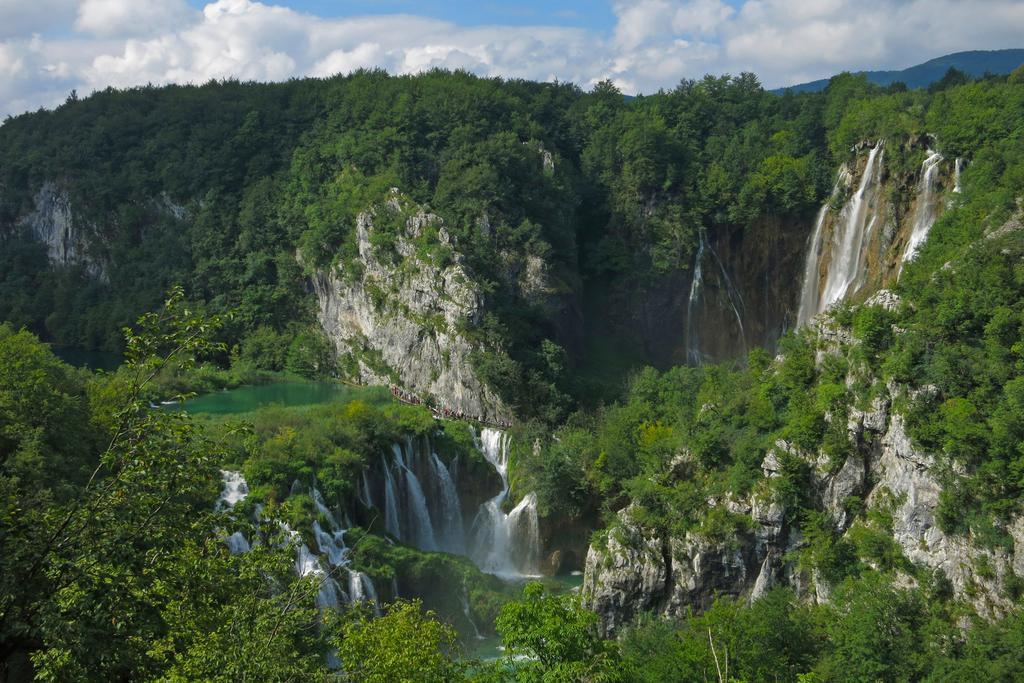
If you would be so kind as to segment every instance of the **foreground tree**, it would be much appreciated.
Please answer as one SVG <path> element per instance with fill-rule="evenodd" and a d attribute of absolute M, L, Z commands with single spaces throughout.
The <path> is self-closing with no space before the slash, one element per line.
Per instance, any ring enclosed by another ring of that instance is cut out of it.
<path fill-rule="evenodd" d="M 596 633 L 597 615 L 581 606 L 579 596 L 574 594 L 554 595 L 547 593 L 541 583 L 531 583 L 525 587 L 522 600 L 509 603 L 503 608 L 496 622 L 497 631 L 501 634 L 507 657 L 497 663 L 487 680 L 542 681 L 552 683 L 615 681 L 621 680 L 618 668 L 618 649 L 615 643 L 601 640 Z"/>
<path fill-rule="evenodd" d="M 366 610 L 351 611 L 343 621 L 334 640 L 346 679 L 356 683 L 439 683 L 462 679 L 465 667 L 457 658 L 458 650 L 457 634 L 451 626 L 438 621 L 432 612 L 423 612 L 421 603 L 417 600 L 409 601 L 399 600 L 387 606 L 385 615 L 376 618 Z"/>
<path fill-rule="evenodd" d="M 0 522 L 0 671 L 6 679 L 89 680 L 265 680 L 322 674 L 325 649 L 312 605 L 317 586 L 293 576 L 288 547 L 270 542 L 257 552 L 231 558 L 218 530 L 224 524 L 245 525 L 211 509 L 219 486 L 219 449 L 185 414 L 153 409 L 143 398 L 146 387 L 165 368 L 189 366 L 197 355 L 218 350 L 208 339 L 219 323 L 188 308 L 181 289 L 175 289 L 159 312 L 141 317 L 136 331 L 127 331 L 126 367 L 118 375 L 89 380 L 61 363 L 31 335 L 0 329 Z"/>

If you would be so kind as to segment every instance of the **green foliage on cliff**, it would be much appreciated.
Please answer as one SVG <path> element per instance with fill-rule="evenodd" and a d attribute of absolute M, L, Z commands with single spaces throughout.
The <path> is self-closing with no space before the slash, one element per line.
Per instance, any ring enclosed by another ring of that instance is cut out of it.
<path fill-rule="evenodd" d="M 0 129 L 0 228 L 5 240 L 0 257 L 0 317 L 66 345 L 117 348 L 120 327 L 157 302 L 169 285 L 178 282 L 215 312 L 236 311 L 221 337 L 263 369 L 281 369 L 313 321 L 312 299 L 304 290 L 304 270 L 337 266 L 350 276 L 358 271 L 355 229 L 358 214 L 377 206 L 374 238 L 384 254 L 394 236 L 382 207 L 392 188 L 440 216 L 489 310 L 469 334 L 479 345 L 475 368 L 519 414 L 558 423 L 601 379 L 593 342 L 580 343 L 573 323 L 555 312 L 578 297 L 596 299 L 609 315 L 605 324 L 583 321 L 628 346 L 647 343 L 627 305 L 690 269 L 699 231 L 714 232 L 767 215 L 807 218 L 827 193 L 835 167 L 861 141 L 887 138 L 887 166 L 896 177 L 910 177 L 919 160 L 905 143 L 933 133 L 943 154 L 971 158 L 972 172 L 1001 163 L 1020 125 L 1021 85 L 999 77 L 935 90 L 890 92 L 849 74 L 836 77 L 821 94 L 767 94 L 752 74 L 684 81 L 671 91 L 625 101 L 609 82 L 584 93 L 574 86 L 478 78 L 465 73 L 432 72 L 413 77 L 391 77 L 380 71 L 263 85 L 230 82 L 103 92 L 57 109 L 13 118 Z M 47 182 L 68 195 L 76 230 L 92 262 L 106 266 L 101 280 L 76 266 L 45 274 L 45 255 L 18 222 L 32 211 L 35 193 Z M 530 257 L 544 261 L 549 295 L 524 294 L 522 275 Z M 579 366 L 598 377 L 573 378 Z M 309 359 L 293 358 L 295 367 L 310 368 Z M 550 346 L 565 359 L 552 364 Z"/>

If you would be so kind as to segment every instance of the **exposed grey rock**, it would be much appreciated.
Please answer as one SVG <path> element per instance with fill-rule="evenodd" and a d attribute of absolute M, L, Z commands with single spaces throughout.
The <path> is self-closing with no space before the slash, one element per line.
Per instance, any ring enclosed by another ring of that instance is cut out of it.
<path fill-rule="evenodd" d="M 817 572 L 800 573 L 792 559 L 803 543 L 798 528 L 788 523 L 786 511 L 773 497 L 771 480 L 779 475 L 782 452 L 802 457 L 789 443 L 780 440 L 766 454 L 762 463 L 763 478 L 747 502 L 728 498 L 708 500 L 709 507 L 723 505 L 735 514 L 750 514 L 752 529 L 726 541 L 710 541 L 690 532 L 679 538 L 657 538 L 634 522 L 630 507 L 620 513 L 614 528 L 640 545 L 609 542 L 606 549 L 591 547 L 586 567 L 584 599 L 600 615 L 602 632 L 610 635 L 644 609 L 666 616 L 681 615 L 688 609 L 702 610 L 719 594 L 742 596 L 754 601 L 776 585 L 788 585 L 802 598 L 820 603 L 829 601 L 832 587 Z M 867 410 L 851 409 L 846 416 L 855 450 L 834 473 L 829 471 L 827 457 L 807 456 L 812 462 L 812 493 L 843 532 L 853 523 L 844 507 L 849 496 L 861 496 L 869 506 L 887 507 L 892 513 L 892 536 L 909 561 L 921 569 L 941 573 L 949 580 L 955 597 L 969 604 L 977 614 L 987 618 L 1000 617 L 1013 607 L 1003 588 L 1011 575 L 1024 576 L 1024 517 L 1016 517 L 1005 529 L 1013 541 L 1013 550 L 980 548 L 971 538 L 946 534 L 937 526 L 936 515 L 941 487 L 935 458 L 917 448 L 906 430 L 904 416 L 892 410 L 892 398 L 906 389 L 890 383 Z M 901 579 L 908 585 L 917 579 L 908 574 Z M 949 475 L 960 476 L 963 470 L 953 466 Z M 931 391 L 928 386 L 908 394 Z"/>
<path fill-rule="evenodd" d="M 98 278 L 105 278 L 105 271 L 99 260 L 89 253 L 89 243 L 83 228 L 73 214 L 68 194 L 55 183 L 48 181 L 43 183 L 35 198 L 35 206 L 33 211 L 20 219 L 17 224 L 35 239 L 46 245 L 48 258 L 52 264 L 60 266 L 84 265 L 90 276 Z"/>
<path fill-rule="evenodd" d="M 493 423 L 508 420 L 509 412 L 496 395 L 479 381 L 469 359 L 475 347 L 461 331 L 480 320 L 484 301 L 454 250 L 443 267 L 417 254 L 416 238 L 432 240 L 440 247 L 451 247 L 451 239 L 438 217 L 420 210 L 411 211 L 393 194 L 388 209 L 409 213 L 393 245 L 400 259 L 389 259 L 372 244 L 375 213 L 364 212 L 357 217 L 358 277 L 351 279 L 339 272 L 317 272 L 312 279 L 319 304 L 319 320 L 340 356 L 353 359 L 357 379 L 369 383 L 394 383 L 424 399 L 432 399 L 435 404 Z"/>
<path fill-rule="evenodd" d="M 822 477 L 819 481 L 819 485 L 823 489 L 821 497 L 824 509 L 829 512 L 838 529 L 846 529 L 851 521 L 846 506 L 846 500 L 851 496 L 859 494 L 865 489 L 867 468 L 864 457 L 859 453 L 854 453 L 847 457 L 840 469 L 834 475 Z"/>
<path fill-rule="evenodd" d="M 916 449 L 906 431 L 903 416 L 895 413 L 882 440 L 882 453 L 877 465 L 877 483 L 868 499 L 869 504 L 879 503 L 880 496 L 892 496 L 899 503 L 893 512 L 893 537 L 909 560 L 917 565 L 941 571 L 952 584 L 954 594 L 970 603 L 979 615 L 990 617 L 1005 613 L 1012 606 L 1001 590 L 1007 574 L 1020 559 L 1000 550 L 982 549 L 971 543 L 969 538 L 946 535 L 937 525 L 935 517 L 941 486 L 936 477 L 934 458 Z M 979 570 L 986 564 L 989 570 Z"/>
<path fill-rule="evenodd" d="M 604 636 L 612 636 L 641 612 L 653 612 L 667 617 L 680 616 L 692 608 L 705 609 L 719 595 L 745 596 L 754 600 L 772 586 L 781 565 L 778 554 L 770 549 L 778 536 L 784 520 L 783 508 L 763 498 L 750 501 L 714 500 L 715 505 L 722 505 L 736 513 L 750 512 L 761 526 L 757 531 L 726 542 L 706 538 L 693 531 L 680 538 L 661 538 L 640 526 L 634 519 L 634 507 L 630 506 L 619 512 L 604 547 L 592 545 L 588 552 L 583 589 L 584 603 L 600 616 L 599 629 Z"/>
<path fill-rule="evenodd" d="M 641 612 L 659 609 L 664 600 L 671 571 L 671 565 L 665 545 L 632 521 L 631 507 L 619 513 L 620 524 L 609 532 L 605 549 L 591 544 L 586 558 L 583 590 L 590 607 L 601 616 L 600 629 L 603 636 L 611 635 Z"/>
<path fill-rule="evenodd" d="M 865 306 L 871 306 L 880 307 L 887 311 L 895 311 L 899 306 L 901 302 L 900 298 L 896 293 L 886 289 L 881 289 L 876 292 L 865 301 Z"/>

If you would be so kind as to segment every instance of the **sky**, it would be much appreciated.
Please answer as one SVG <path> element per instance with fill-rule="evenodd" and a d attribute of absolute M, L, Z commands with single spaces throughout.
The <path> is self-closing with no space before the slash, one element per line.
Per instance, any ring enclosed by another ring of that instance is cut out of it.
<path fill-rule="evenodd" d="M 413 73 L 436 67 L 465 69 L 481 75 L 575 82 L 586 89 L 608 78 L 627 94 L 650 93 L 702 75 L 753 71 L 767 87 L 791 85 L 849 70 L 903 68 L 958 50 L 1024 47 L 1024 0 L 554 0 L 449 2 L 417 0 L 0 0 L 0 117 L 60 104 L 74 88 L 81 97 L 101 88 L 170 83 L 196 83 L 231 77 L 243 80 L 275 81 L 297 76 L 327 76 L 364 67 L 382 67 L 393 73 Z"/>

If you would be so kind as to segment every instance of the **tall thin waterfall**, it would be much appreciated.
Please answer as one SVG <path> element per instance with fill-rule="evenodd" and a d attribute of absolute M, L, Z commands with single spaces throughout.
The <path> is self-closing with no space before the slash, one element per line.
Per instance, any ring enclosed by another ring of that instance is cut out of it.
<path fill-rule="evenodd" d="M 865 252 L 878 219 L 876 204 L 884 155 L 884 140 L 879 140 L 871 150 L 859 185 L 834 222 L 826 252 L 824 230 L 831 202 L 852 180 L 852 175 L 845 169 L 841 170 L 829 201 L 819 212 L 808 250 L 797 318 L 799 326 L 858 289 L 866 279 Z M 828 266 L 824 281 L 819 289 L 819 278 L 822 260 L 827 257 Z"/>
<path fill-rule="evenodd" d="M 842 299 L 860 284 L 865 274 L 862 264 L 864 251 L 878 217 L 873 209 L 881 174 L 884 140 L 880 141 L 871 149 L 860 185 L 843 210 L 833 237 L 831 260 L 819 308 L 819 312 Z"/>
<path fill-rule="evenodd" d="M 746 334 L 743 323 L 743 316 L 741 312 L 744 308 L 742 298 L 739 293 L 735 288 L 729 275 L 717 253 L 709 243 L 708 248 L 718 267 L 726 287 L 726 294 L 733 312 L 736 319 L 741 341 L 744 351 L 744 355 L 746 355 Z"/>
<path fill-rule="evenodd" d="M 732 281 L 721 260 L 713 248 L 708 242 L 706 231 L 702 226 L 698 231 L 698 248 L 696 252 L 690 291 L 688 296 L 685 345 L 688 363 L 698 365 L 703 362 L 704 356 L 700 348 L 700 336 L 696 316 L 697 308 L 702 299 L 705 286 L 703 265 L 706 253 L 710 252 L 724 283 L 726 296 L 737 323 L 741 343 L 746 351 L 746 335 L 744 327 L 742 311 L 744 307 L 742 299 L 733 286 Z"/>
<path fill-rule="evenodd" d="M 410 439 L 406 444 L 408 452 L 408 460 L 402 448 L 398 444 L 394 445 L 395 462 L 400 469 L 400 475 L 405 495 L 405 516 L 403 520 L 403 528 L 410 543 L 421 549 L 430 551 L 438 549 L 434 534 L 432 521 L 429 514 L 426 498 L 415 471 L 410 466 L 415 457 L 416 452 Z"/>
<path fill-rule="evenodd" d="M 822 252 L 823 231 L 832 202 L 851 181 L 850 171 L 844 165 L 839 172 L 828 202 L 823 205 L 819 211 L 809 245 L 804 270 L 802 286 L 797 318 L 797 327 L 802 327 L 815 315 L 820 311 L 820 282 L 819 269 Z"/>
<path fill-rule="evenodd" d="M 962 189 L 961 182 L 961 175 L 963 164 L 963 159 L 959 157 L 955 159 L 954 166 L 954 186 L 952 191 L 955 193 L 960 193 Z"/>
<path fill-rule="evenodd" d="M 438 502 L 437 539 L 441 548 L 456 554 L 465 554 L 465 537 L 462 520 L 461 505 L 454 481 L 450 473 L 435 452 L 431 450 L 429 460 L 433 474 Z"/>
<path fill-rule="evenodd" d="M 502 509 L 509 493 L 508 474 L 508 436 L 497 430 L 486 428 L 480 434 L 481 451 L 498 473 L 502 481 L 502 489 L 498 494 L 483 504 L 475 517 L 471 531 L 471 555 L 475 563 L 485 572 L 507 576 L 538 575 L 540 548 L 536 495 L 532 493 L 526 495 L 507 516 Z"/>
<path fill-rule="evenodd" d="M 699 232 L 699 241 L 693 269 L 693 274 L 687 307 L 687 331 L 686 340 L 687 360 L 692 365 L 699 365 L 702 359 L 699 348 L 698 330 L 694 314 L 703 284 L 703 261 L 705 245 L 704 232 L 702 227 Z"/>
<path fill-rule="evenodd" d="M 921 167 L 921 177 L 918 184 L 917 202 L 914 215 L 911 234 L 902 258 L 902 263 L 912 259 L 926 239 L 931 228 L 937 217 L 939 207 L 935 199 L 938 175 L 939 164 L 943 159 L 942 155 L 929 149 L 928 154 Z"/>
<path fill-rule="evenodd" d="M 402 530 L 398 513 L 397 493 L 393 475 L 390 467 L 386 459 L 382 457 L 381 461 L 384 474 L 385 529 L 394 536 L 402 539 Z M 399 449 L 398 456 L 401 454 Z"/>
<path fill-rule="evenodd" d="M 362 476 L 361 484 L 362 488 L 361 493 L 361 499 L 364 505 L 368 507 L 374 507 L 374 500 L 372 495 L 368 477 L 367 470 L 364 469 Z"/>

